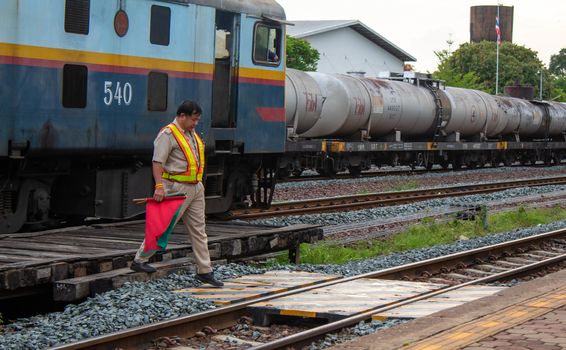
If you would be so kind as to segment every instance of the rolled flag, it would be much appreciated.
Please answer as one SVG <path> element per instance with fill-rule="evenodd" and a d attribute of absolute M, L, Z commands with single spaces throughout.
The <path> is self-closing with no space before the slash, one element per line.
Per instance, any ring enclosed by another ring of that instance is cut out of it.
<path fill-rule="evenodd" d="M 181 215 L 180 210 L 182 205 L 186 198 L 185 196 L 180 196 L 177 195 L 164 198 L 162 202 L 157 202 L 152 198 L 146 198 L 146 217 L 145 234 L 144 253 L 147 253 L 160 250 L 165 250 L 167 246 L 169 237 L 173 230 Z"/>
<path fill-rule="evenodd" d="M 499 46 L 501 42 L 501 35 L 500 28 L 499 17 L 497 14 L 496 18 L 495 27 L 497 38 L 497 45 Z"/>

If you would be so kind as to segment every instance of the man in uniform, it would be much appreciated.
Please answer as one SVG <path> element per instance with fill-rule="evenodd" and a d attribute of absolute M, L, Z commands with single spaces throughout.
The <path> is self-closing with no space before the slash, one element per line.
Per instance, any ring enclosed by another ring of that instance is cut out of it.
<path fill-rule="evenodd" d="M 197 278 L 201 281 L 220 288 L 224 284 L 215 278 L 212 270 L 205 229 L 205 199 L 202 178 L 205 163 L 204 144 L 194 129 L 200 120 L 202 109 L 195 101 L 185 101 L 178 107 L 175 120 L 161 130 L 154 142 L 154 151 L 152 169 L 155 184 L 154 201 L 161 202 L 167 193 L 183 193 L 187 196 L 179 211 L 190 236 L 197 266 Z M 144 252 L 144 241 L 140 247 L 132 263 L 131 269 L 140 272 L 155 272 L 156 269 L 147 263 L 154 252 Z"/>

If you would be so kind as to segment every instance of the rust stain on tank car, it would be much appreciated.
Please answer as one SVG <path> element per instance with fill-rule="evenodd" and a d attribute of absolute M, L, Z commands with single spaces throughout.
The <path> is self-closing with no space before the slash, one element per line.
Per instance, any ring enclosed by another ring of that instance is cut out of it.
<path fill-rule="evenodd" d="M 389 90 L 393 90 L 392 86 L 391 85 L 388 81 L 383 80 L 371 79 L 367 79 L 368 82 L 378 88 L 383 89 Z"/>
<path fill-rule="evenodd" d="M 354 111 L 354 115 L 358 116 L 362 116 L 365 115 L 366 107 L 365 103 L 364 102 L 361 98 L 355 97 L 353 98 L 355 107 Z"/>

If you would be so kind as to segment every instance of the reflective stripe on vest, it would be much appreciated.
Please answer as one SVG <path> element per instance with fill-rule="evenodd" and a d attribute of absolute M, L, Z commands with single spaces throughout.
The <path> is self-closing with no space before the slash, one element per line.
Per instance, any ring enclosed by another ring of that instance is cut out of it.
<path fill-rule="evenodd" d="M 193 133 L 193 134 L 198 151 L 200 163 L 198 166 L 193 148 L 187 140 L 182 132 L 174 123 L 165 126 L 170 129 L 172 133 L 184 154 L 187 161 L 187 169 L 185 172 L 176 174 L 170 174 L 166 172 L 162 173 L 162 178 L 173 180 L 179 182 L 197 182 L 202 181 L 205 163 L 204 144 L 196 132 Z"/>

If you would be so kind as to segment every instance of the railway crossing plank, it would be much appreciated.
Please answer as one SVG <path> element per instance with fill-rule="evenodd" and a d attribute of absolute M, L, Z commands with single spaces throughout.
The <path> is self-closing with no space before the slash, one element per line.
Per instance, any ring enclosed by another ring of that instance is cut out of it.
<path fill-rule="evenodd" d="M 289 296 L 251 305 L 247 308 L 253 316 L 258 325 L 269 325 L 272 319 L 281 316 L 308 317 L 329 320 L 336 320 L 348 317 L 357 313 L 362 312 L 400 300 L 438 289 L 447 286 L 442 284 L 390 280 L 368 279 L 359 279 L 348 282 L 332 285 L 316 289 L 296 295 Z"/>
<path fill-rule="evenodd" d="M 321 283 L 341 278 L 340 276 L 298 271 L 286 271 L 269 271 L 264 274 L 242 276 L 237 278 L 225 280 L 223 288 L 213 288 L 203 287 L 182 289 L 174 292 L 188 294 L 194 298 L 212 300 L 214 303 L 224 305 L 254 299 L 276 293 L 281 293 L 290 290 Z"/>

